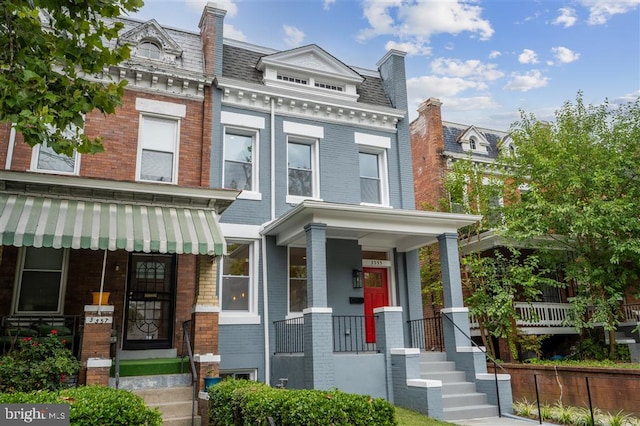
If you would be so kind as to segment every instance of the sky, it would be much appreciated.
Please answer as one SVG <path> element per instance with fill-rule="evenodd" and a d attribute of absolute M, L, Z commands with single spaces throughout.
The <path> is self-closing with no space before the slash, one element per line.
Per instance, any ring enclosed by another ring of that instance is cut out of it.
<path fill-rule="evenodd" d="M 533 114 L 540 120 L 552 121 L 555 113 L 565 102 L 574 102 L 580 91 L 586 104 L 616 104 L 636 100 L 640 95 L 640 0 L 215 0 L 217 7 L 227 10 L 223 37 L 280 50 L 286 50 L 315 43 L 347 65 L 376 70 L 376 64 L 390 48 L 406 52 L 405 58 L 410 121 L 416 118 L 418 106 L 431 96 L 442 101 L 442 118 L 447 121 L 505 131 L 520 118 L 520 113 Z M 145 0 L 145 4 L 133 17 L 144 20 L 154 19 L 162 25 L 196 32 L 206 0 Z"/>

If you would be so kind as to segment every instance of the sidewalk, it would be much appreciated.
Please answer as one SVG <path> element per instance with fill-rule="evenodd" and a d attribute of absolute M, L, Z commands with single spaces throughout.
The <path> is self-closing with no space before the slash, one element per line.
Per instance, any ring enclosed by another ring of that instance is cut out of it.
<path fill-rule="evenodd" d="M 465 419 L 452 421 L 452 423 L 462 426 L 532 426 L 539 425 L 538 421 L 510 415 L 504 415 L 501 417 L 481 418 L 475 419 Z M 551 424 L 543 422 L 542 426 L 556 426 Z"/>

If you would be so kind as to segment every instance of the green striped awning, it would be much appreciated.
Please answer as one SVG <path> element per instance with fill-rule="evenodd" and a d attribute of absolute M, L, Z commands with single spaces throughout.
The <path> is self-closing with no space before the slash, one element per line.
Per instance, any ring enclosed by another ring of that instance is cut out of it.
<path fill-rule="evenodd" d="M 0 194 L 0 240 L 3 245 L 102 250 L 125 250 L 131 252 L 145 252 L 218 255 L 224 253 L 225 243 L 214 211 L 205 209 L 155 206 L 109 202 L 82 201 L 35 196 Z"/>

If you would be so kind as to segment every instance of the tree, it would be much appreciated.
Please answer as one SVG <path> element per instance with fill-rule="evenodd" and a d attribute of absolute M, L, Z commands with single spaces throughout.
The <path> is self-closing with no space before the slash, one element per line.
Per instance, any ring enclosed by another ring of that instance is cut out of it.
<path fill-rule="evenodd" d="M 128 11 L 135 11 L 143 4 L 141 0 L 3 0 L 0 4 L 0 78 L 0 123 L 12 123 L 31 147 L 44 142 L 56 152 L 72 156 L 75 150 L 82 153 L 95 153 L 103 150 L 100 137 L 89 138 L 82 132 L 85 115 L 95 109 L 107 114 L 113 113 L 120 104 L 126 82 L 104 84 L 95 80 L 94 75 L 102 73 L 104 67 L 117 64 L 129 56 L 128 46 L 109 47 L 108 41 L 116 39 L 123 23 L 103 19 L 116 17 Z"/>
<path fill-rule="evenodd" d="M 578 93 L 575 103 L 567 102 L 555 115 L 555 121 L 551 123 L 541 122 L 532 114 L 521 113 L 521 120 L 513 125 L 511 133 L 516 154 L 502 159 L 512 192 L 522 191 L 520 200 L 506 205 L 504 211 L 510 236 L 529 240 L 536 237 L 546 237 L 572 254 L 573 261 L 566 263 L 565 278 L 577 283 L 577 296 L 572 303 L 576 328 L 592 327 L 601 322 L 610 335 L 610 357 L 615 356 L 615 343 L 614 330 L 619 322 L 620 299 L 631 292 L 637 292 L 640 267 L 640 98 L 631 103 L 615 106 L 606 102 L 596 106 L 584 104 L 582 94 Z"/>

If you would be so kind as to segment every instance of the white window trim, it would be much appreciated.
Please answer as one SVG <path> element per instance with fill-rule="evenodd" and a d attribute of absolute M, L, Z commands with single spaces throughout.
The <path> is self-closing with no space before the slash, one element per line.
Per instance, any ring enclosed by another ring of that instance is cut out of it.
<path fill-rule="evenodd" d="M 137 150 L 136 171 L 136 181 L 147 182 L 170 185 L 178 185 L 178 173 L 180 136 L 181 120 L 175 116 L 171 116 L 148 113 L 141 113 L 139 116 L 139 122 Z M 141 171 L 142 156 L 143 148 L 141 143 L 141 139 L 143 135 L 143 121 L 144 117 L 152 117 L 176 121 L 176 128 L 174 144 L 173 161 L 171 182 L 148 180 L 142 179 L 140 175 Z"/>
<path fill-rule="evenodd" d="M 376 146 L 372 146 L 360 145 L 359 153 L 366 153 L 378 155 L 378 164 L 380 184 L 380 198 L 381 202 L 380 204 L 363 202 L 359 203 L 362 205 L 390 207 L 389 192 L 389 176 L 388 172 L 387 149 L 381 149 Z M 360 183 L 361 176 L 359 176 L 359 181 Z"/>
<path fill-rule="evenodd" d="M 40 151 L 41 144 L 37 144 L 32 150 L 32 154 L 30 166 L 30 171 L 32 172 L 54 174 L 75 175 L 79 175 L 80 167 L 80 160 L 81 156 L 78 152 L 74 150 L 74 158 L 75 156 L 74 165 L 74 170 L 70 172 L 64 171 L 51 170 L 43 169 L 38 168 L 38 162 Z"/>
<path fill-rule="evenodd" d="M 383 261 L 383 265 L 378 265 L 376 260 L 362 258 L 362 267 L 378 268 L 387 269 L 388 298 L 390 306 L 397 306 L 398 302 L 396 298 L 397 293 L 396 288 L 397 284 L 395 278 L 396 275 L 395 270 L 395 264 L 393 254 L 393 250 L 384 249 L 375 247 L 366 247 L 362 246 L 362 251 L 375 251 L 386 252 L 389 260 Z"/>
<path fill-rule="evenodd" d="M 11 310 L 12 314 L 27 314 L 36 315 L 40 314 L 53 315 L 64 315 L 64 303 L 66 291 L 69 259 L 69 249 L 58 249 L 63 250 L 63 254 L 60 289 L 58 303 L 58 308 L 56 312 L 48 311 L 18 311 L 18 299 L 19 299 L 25 260 L 26 256 L 26 247 L 21 247 L 19 250 L 17 269 L 14 283 L 14 287 Z"/>
<path fill-rule="evenodd" d="M 223 129 L 222 177 L 223 183 L 223 188 L 225 187 L 224 176 L 225 176 L 226 154 L 225 152 L 227 131 L 236 132 L 240 134 L 251 136 L 253 140 L 252 145 L 252 156 L 251 160 L 252 168 L 252 179 L 251 184 L 252 190 L 242 190 L 237 198 L 243 199 L 258 200 L 262 200 L 262 195 L 259 188 L 259 151 L 260 147 L 259 138 L 259 132 L 257 129 L 237 126 L 233 125 L 228 126 L 224 124 Z"/>
<path fill-rule="evenodd" d="M 293 135 L 287 135 L 287 159 L 286 176 L 287 188 L 286 203 L 293 204 L 298 204 L 306 200 L 315 200 L 322 201 L 319 197 L 320 191 L 320 177 L 319 148 L 319 139 L 311 138 L 303 136 Z M 288 151 L 289 143 L 306 144 L 311 146 L 312 195 L 308 196 L 289 195 L 289 170 L 288 163 L 289 149 Z"/>
<path fill-rule="evenodd" d="M 240 374 L 249 374 L 249 380 L 256 381 L 257 373 L 257 369 L 230 369 L 222 370 L 222 369 L 219 371 L 220 375 L 227 374 L 231 375 Z"/>
<path fill-rule="evenodd" d="M 258 303 L 259 261 L 259 240 L 234 238 L 226 236 L 227 242 L 236 243 L 249 244 L 249 261 L 250 265 L 249 286 L 249 294 L 248 311 L 223 311 L 221 301 L 220 304 L 219 325 L 242 324 L 261 324 L 261 317 L 258 313 Z M 219 263 L 218 268 L 218 287 L 220 296 L 218 300 L 222 301 L 222 293 L 224 289 L 222 285 L 223 274 L 222 263 Z"/>

